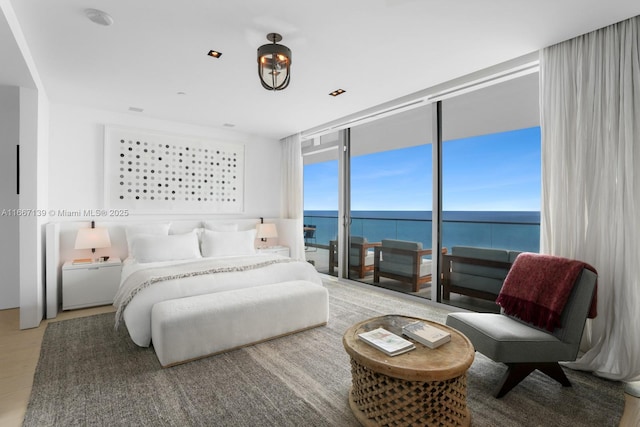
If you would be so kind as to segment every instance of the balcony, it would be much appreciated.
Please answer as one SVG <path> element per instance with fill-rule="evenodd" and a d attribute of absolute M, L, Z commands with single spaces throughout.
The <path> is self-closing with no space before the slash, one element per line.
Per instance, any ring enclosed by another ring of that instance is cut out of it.
<path fill-rule="evenodd" d="M 464 246 L 505 249 L 520 251 L 539 252 L 540 221 L 538 212 L 443 212 L 442 237 L 443 247 Z M 377 212 L 370 216 L 352 214 L 351 234 L 355 236 L 364 236 L 371 242 L 378 242 L 384 239 L 394 239 L 421 242 L 424 248 L 430 248 L 432 236 L 430 212 Z M 337 239 L 338 229 L 338 218 L 336 213 L 312 214 L 305 212 L 304 223 L 313 225 L 315 229 L 314 240 L 307 242 L 306 259 L 313 263 L 320 273 L 330 274 L 329 257 L 330 242 Z M 382 279 L 378 286 L 431 299 L 431 290 L 428 284 L 415 293 L 407 284 L 389 279 Z M 493 310 L 495 305 L 488 301 L 478 301 L 474 298 L 452 295 L 450 304 L 463 306 L 469 304 L 484 310 Z M 353 276 L 353 279 L 373 285 L 373 274 L 367 274 L 363 280 Z"/>

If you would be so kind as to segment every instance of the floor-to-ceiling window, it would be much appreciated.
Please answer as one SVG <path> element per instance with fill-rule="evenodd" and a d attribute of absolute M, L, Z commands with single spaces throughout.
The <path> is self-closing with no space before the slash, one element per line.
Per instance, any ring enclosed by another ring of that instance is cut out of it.
<path fill-rule="evenodd" d="M 430 297 L 429 287 L 424 284 L 415 285 L 410 266 L 389 271 L 383 259 L 376 274 L 375 268 L 376 246 L 381 260 L 382 242 L 403 241 L 420 248 L 429 248 L 431 244 L 432 160 L 431 135 L 431 105 L 426 105 L 350 128 L 350 187 L 349 191 L 350 209 L 350 244 L 348 262 L 348 278 L 403 292 L 409 292 Z M 402 262 L 403 255 L 396 252 L 396 258 Z"/>
<path fill-rule="evenodd" d="M 338 228 L 339 194 L 339 134 L 336 132 L 305 141 L 302 148 L 303 152 L 304 218 L 304 226 L 303 231 L 305 243 L 305 258 L 314 265 L 319 272 L 333 275 L 337 275 L 337 250 Z"/>
<path fill-rule="evenodd" d="M 462 247 L 539 252 L 540 222 L 541 161 L 538 101 L 538 75 L 535 73 L 444 100 L 442 104 L 442 220 L 441 243 L 451 254 L 468 254 Z M 491 297 L 478 298 L 463 294 L 452 293 L 444 302 L 469 308 L 498 309 Z M 470 283 L 469 287 L 484 292 L 482 283 Z M 486 288 L 491 294 L 498 291 Z"/>
<path fill-rule="evenodd" d="M 428 254 L 420 258 L 413 273 L 422 280 L 403 280 L 401 271 L 391 275 L 377 274 L 374 267 L 376 247 L 389 240 L 404 241 L 398 244 L 430 250 L 434 240 L 442 244 L 434 252 L 444 251 L 450 254 L 455 246 L 466 246 L 524 251 L 539 251 L 540 174 L 540 139 L 538 105 L 538 74 L 532 73 L 480 88 L 467 88 L 457 93 L 449 93 L 442 99 L 441 124 L 442 146 L 433 146 L 435 107 L 428 98 L 418 106 L 353 124 L 347 130 L 349 135 L 341 141 L 338 133 L 305 141 L 305 223 L 315 229 L 315 240 L 309 242 L 307 259 L 312 259 L 319 271 L 337 274 L 338 258 L 343 261 L 340 276 L 427 298 L 439 297 L 440 278 L 436 276 L 425 281 L 423 276 L 430 270 L 433 257 Z M 444 302 L 483 309 L 494 302 L 454 294 Z M 432 222 L 434 184 L 440 189 L 442 205 L 440 234 L 432 235 L 438 224 Z M 442 163 L 433 162 L 432 155 L 440 147 Z M 396 259 L 392 254 L 387 261 Z"/>

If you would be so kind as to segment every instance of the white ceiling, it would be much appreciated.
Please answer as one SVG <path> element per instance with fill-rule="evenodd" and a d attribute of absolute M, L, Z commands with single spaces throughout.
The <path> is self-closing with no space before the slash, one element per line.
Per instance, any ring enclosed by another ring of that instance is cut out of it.
<path fill-rule="evenodd" d="M 278 139 L 369 108 L 640 14 L 640 3 L 636 0 L 484 0 L 324 0 L 320 3 L 296 0 L 191 0 L 182 2 L 161 0 L 1 0 L 12 5 L 50 102 L 74 104 L 126 113 L 130 107 L 143 108 L 145 116 L 215 127 L 233 124 L 235 130 Z M 257 75 L 256 48 L 265 43 L 268 32 L 278 32 L 292 52 L 292 78 L 290 86 L 282 92 L 268 92 L 261 87 Z M 83 10 L 90 7 L 107 11 L 115 21 L 111 27 L 96 26 L 84 16 Z M 0 84 L 15 84 L 25 63 L 0 68 Z M 0 19 L 0 53 L 16 53 L 4 20 Z M 205 55 L 211 48 L 224 53 L 219 60 Z M 340 87 L 348 92 L 335 98 L 327 94 Z"/>

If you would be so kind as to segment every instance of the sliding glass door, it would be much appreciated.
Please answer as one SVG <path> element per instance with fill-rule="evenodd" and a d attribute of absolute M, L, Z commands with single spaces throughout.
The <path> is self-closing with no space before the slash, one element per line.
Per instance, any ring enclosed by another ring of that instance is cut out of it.
<path fill-rule="evenodd" d="M 429 256 L 410 249 L 428 249 L 431 245 L 431 212 L 432 190 L 431 106 L 427 105 L 399 113 L 351 128 L 350 135 L 350 240 L 348 278 L 406 293 L 430 297 L 430 281 L 423 278 L 430 273 Z M 383 244 L 397 251 L 384 258 L 380 255 L 385 249 Z M 375 263 L 376 255 L 378 259 L 377 270 Z"/>
<path fill-rule="evenodd" d="M 535 73 L 442 101 L 442 205 L 442 245 L 451 255 L 487 257 L 494 260 L 507 262 L 519 251 L 539 252 L 541 171 L 539 114 L 538 109 L 538 75 Z M 443 292 L 443 302 L 471 309 L 493 311 L 499 309 L 494 302 L 501 285 L 501 273 L 488 267 L 476 266 L 458 266 L 454 263 L 455 274 L 463 274 L 464 280 L 459 277 L 460 292 Z"/>
<path fill-rule="evenodd" d="M 479 88 L 467 87 L 460 92 L 448 92 L 438 104 L 427 98 L 408 106 L 363 119 L 340 131 L 304 142 L 305 230 L 307 237 L 307 258 L 319 271 L 393 290 L 477 310 L 496 310 L 495 300 L 501 281 L 497 278 L 498 289 L 473 289 L 484 286 L 471 277 L 470 292 L 445 290 L 442 285 L 442 275 L 434 273 L 434 265 L 439 265 L 441 274 L 452 266 L 433 262 L 443 255 L 454 255 L 464 247 L 476 250 L 497 250 L 511 253 L 539 250 L 540 216 L 540 134 L 538 104 L 538 73 L 534 72 Z M 440 111 L 440 126 L 433 111 Z M 434 139 L 434 134 L 441 135 L 441 144 Z"/>
<path fill-rule="evenodd" d="M 339 133 L 335 132 L 315 139 L 305 141 L 302 146 L 304 167 L 303 174 L 304 196 L 304 222 L 303 231 L 305 243 L 305 254 L 307 261 L 313 264 L 319 272 L 333 275 L 337 275 L 337 251 L 338 229 L 339 193 Z"/>

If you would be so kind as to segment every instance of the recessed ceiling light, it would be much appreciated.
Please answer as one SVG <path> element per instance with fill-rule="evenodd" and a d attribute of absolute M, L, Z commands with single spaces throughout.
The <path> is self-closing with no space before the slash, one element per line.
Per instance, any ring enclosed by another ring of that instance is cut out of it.
<path fill-rule="evenodd" d="M 216 58 L 220 58 L 222 54 L 221 52 L 213 50 L 210 50 L 207 55 Z"/>
<path fill-rule="evenodd" d="M 346 92 L 346 91 L 342 89 L 338 89 L 328 94 L 334 97 L 342 94 Z"/>
<path fill-rule="evenodd" d="M 142 108 L 136 107 L 129 107 L 129 111 L 136 112 L 143 112 L 144 110 Z"/>
<path fill-rule="evenodd" d="M 113 24 L 114 20 L 110 15 L 103 11 L 96 9 L 85 9 L 84 12 L 87 17 L 93 22 L 99 25 L 105 26 L 109 26 Z"/>

